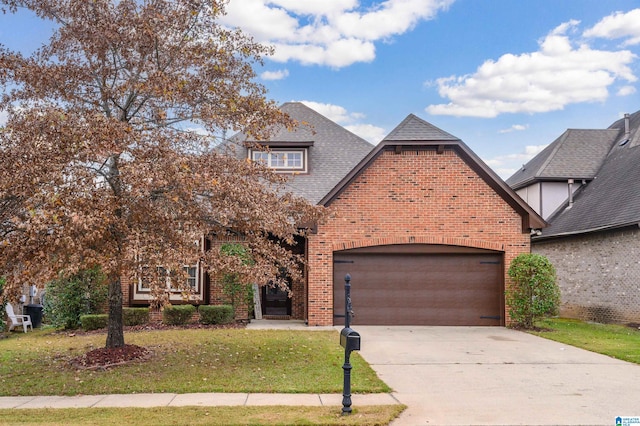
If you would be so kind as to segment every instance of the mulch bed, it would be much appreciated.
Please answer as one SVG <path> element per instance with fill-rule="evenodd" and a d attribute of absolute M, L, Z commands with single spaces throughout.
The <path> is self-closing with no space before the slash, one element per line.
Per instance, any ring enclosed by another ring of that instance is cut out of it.
<path fill-rule="evenodd" d="M 80 356 L 75 358 L 70 361 L 71 366 L 76 369 L 97 370 L 105 370 L 114 367 L 127 364 L 138 361 L 143 361 L 150 358 L 151 352 L 145 348 L 135 345 L 123 345 L 125 346 L 114 348 L 99 348 L 88 352 Z"/>

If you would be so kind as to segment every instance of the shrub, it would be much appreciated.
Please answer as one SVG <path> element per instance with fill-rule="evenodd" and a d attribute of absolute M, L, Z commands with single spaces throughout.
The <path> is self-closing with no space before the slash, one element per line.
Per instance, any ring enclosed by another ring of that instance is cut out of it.
<path fill-rule="evenodd" d="M 520 254 L 512 262 L 507 274 L 513 281 L 513 285 L 506 290 L 506 301 L 513 324 L 512 325 L 529 329 L 534 327 L 534 321 L 546 315 L 553 315 L 557 314 L 560 302 L 560 292 L 556 282 L 555 269 L 546 257 L 538 254 Z"/>
<path fill-rule="evenodd" d="M 108 319 L 108 314 L 88 314 L 80 316 L 80 321 L 82 329 L 86 331 L 102 329 L 107 327 Z"/>
<path fill-rule="evenodd" d="M 232 305 L 203 305 L 199 307 L 200 321 L 203 324 L 224 324 L 231 323 L 234 319 L 234 310 Z"/>
<path fill-rule="evenodd" d="M 163 311 L 163 323 L 170 325 L 182 325 L 187 324 L 190 320 L 196 309 L 193 305 L 173 305 L 166 307 Z"/>
<path fill-rule="evenodd" d="M 149 308 L 135 308 L 123 307 L 123 324 L 126 326 L 133 326 L 147 324 L 150 318 L 149 312 Z"/>
<path fill-rule="evenodd" d="M 107 297 L 108 288 L 105 275 L 98 268 L 82 271 L 72 276 L 62 277 L 47 284 L 45 288 L 44 310 L 48 323 L 58 327 L 63 327 L 67 329 L 75 329 L 81 325 L 80 316 L 88 314 L 102 313 Z"/>
<path fill-rule="evenodd" d="M 229 297 L 232 306 L 235 309 L 242 305 L 246 305 L 250 312 L 253 308 L 253 285 L 244 281 L 240 275 L 236 273 L 225 273 L 222 278 L 222 292 Z M 243 245 L 235 243 L 226 243 L 221 246 L 220 251 L 223 255 L 237 257 L 245 265 L 252 265 L 254 262 L 248 249 Z"/>

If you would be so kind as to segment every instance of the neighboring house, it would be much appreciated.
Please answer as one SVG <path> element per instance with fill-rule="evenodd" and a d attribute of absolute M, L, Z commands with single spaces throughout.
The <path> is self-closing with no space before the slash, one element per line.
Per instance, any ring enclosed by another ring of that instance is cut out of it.
<path fill-rule="evenodd" d="M 570 129 L 508 179 L 507 183 L 551 224 L 532 238 L 532 251 L 547 256 L 556 268 L 562 295 L 561 315 L 600 322 L 640 323 L 640 110 L 615 122 L 607 129 L 578 130 Z"/>
<path fill-rule="evenodd" d="M 304 282 L 291 282 L 292 297 L 287 299 L 282 292 L 263 286 L 261 300 L 263 314 L 280 318 L 305 319 L 310 326 L 341 324 L 344 320 L 344 276 L 351 273 L 354 324 L 459 325 L 506 325 L 504 290 L 510 283 L 506 272 L 513 257 L 530 251 L 530 233 L 546 226 L 544 220 L 470 150 L 462 141 L 411 114 L 375 147 L 300 103 L 286 103 L 281 109 L 302 124 L 294 131 L 280 130 L 267 142 L 244 144 L 246 138 L 242 134 L 234 136 L 237 156 L 263 162 L 282 172 L 291 174 L 289 189 L 313 203 L 327 207 L 331 213 L 326 220 L 316 225 L 314 232 L 298 245 L 307 262 Z M 203 303 L 217 302 L 215 285 L 205 280 Z"/>

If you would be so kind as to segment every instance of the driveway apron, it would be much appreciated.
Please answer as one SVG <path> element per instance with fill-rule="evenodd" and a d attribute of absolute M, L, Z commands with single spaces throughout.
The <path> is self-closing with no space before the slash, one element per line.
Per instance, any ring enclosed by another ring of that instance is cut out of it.
<path fill-rule="evenodd" d="M 500 327 L 406 327 L 360 326 L 354 323 L 353 328 L 361 334 L 361 354 L 377 373 L 394 390 L 393 395 L 409 408 L 391 425 L 615 425 L 616 417 L 640 416 L 640 365 L 632 364 L 517 331 Z M 352 381 L 357 382 L 358 370 L 352 370 Z M 357 408 L 358 396 L 353 395 L 353 405 Z"/>

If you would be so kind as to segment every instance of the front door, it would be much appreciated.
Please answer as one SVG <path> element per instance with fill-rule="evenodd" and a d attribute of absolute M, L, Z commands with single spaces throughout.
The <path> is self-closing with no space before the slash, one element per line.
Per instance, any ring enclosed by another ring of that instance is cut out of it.
<path fill-rule="evenodd" d="M 291 316 L 291 299 L 289 296 L 287 291 L 284 291 L 277 287 L 263 286 L 262 289 L 262 309 L 263 317 L 272 317 L 274 316 L 281 317 Z"/>

